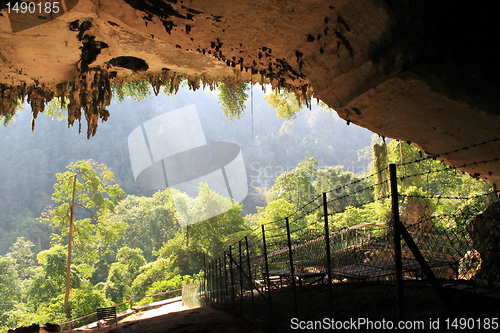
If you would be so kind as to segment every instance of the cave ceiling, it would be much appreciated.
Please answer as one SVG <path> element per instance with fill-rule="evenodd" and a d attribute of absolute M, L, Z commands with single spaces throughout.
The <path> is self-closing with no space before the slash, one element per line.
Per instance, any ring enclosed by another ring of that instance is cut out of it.
<path fill-rule="evenodd" d="M 63 0 L 59 13 L 9 14 L 6 2 L 0 2 L 0 114 L 12 114 L 15 98 L 23 98 L 31 104 L 34 118 L 44 110 L 44 104 L 56 96 L 69 101 L 68 123 L 82 122 L 88 137 L 95 136 L 98 124 L 111 116 L 106 109 L 111 100 L 110 84 L 142 79 L 149 80 L 157 92 L 161 85 L 169 83 L 176 90 L 180 76 L 187 78 L 192 89 L 220 82 L 235 84 L 242 82 L 266 83 L 295 92 L 306 99 L 317 98 L 329 105 L 348 123 L 354 123 L 385 137 L 409 141 L 428 154 L 462 170 L 496 183 L 500 180 L 500 157 L 499 66 L 496 51 L 500 43 L 500 31 L 491 1 L 371 0 L 273 0 L 190 1 L 170 0 Z"/>

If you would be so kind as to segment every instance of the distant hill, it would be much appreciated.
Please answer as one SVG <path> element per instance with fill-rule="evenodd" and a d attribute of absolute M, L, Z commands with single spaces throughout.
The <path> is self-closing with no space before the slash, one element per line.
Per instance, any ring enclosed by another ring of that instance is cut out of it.
<path fill-rule="evenodd" d="M 227 120 L 221 109 L 217 91 L 201 90 L 194 92 L 183 86 L 173 98 L 162 93 L 139 102 L 127 98 L 121 102 L 114 101 L 109 108 L 111 116 L 105 123 L 100 123 L 96 136 L 87 141 L 85 134 L 78 135 L 78 124 L 69 129 L 64 121 L 39 114 L 34 134 L 30 131 L 31 115 L 29 107 L 17 113 L 14 123 L 0 130 L 0 254 L 5 254 L 18 236 L 24 236 L 35 243 L 37 251 L 48 248 L 51 230 L 35 220 L 46 206 L 52 203 L 51 198 L 55 181 L 55 173 L 63 172 L 69 163 L 78 160 L 91 158 L 108 166 L 115 173 L 115 181 L 129 194 L 140 195 L 151 195 L 154 191 L 142 189 L 135 185 L 130 164 L 127 139 L 132 130 L 146 121 L 166 112 L 195 103 L 208 142 L 228 141 L 236 143 L 242 148 L 251 194 L 255 194 L 259 189 L 271 186 L 279 173 L 293 168 L 306 157 L 314 157 L 321 166 L 344 165 L 345 170 L 361 173 L 366 170 L 368 161 L 359 161 L 357 151 L 371 144 L 371 132 L 353 125 L 349 126 L 335 114 L 315 106 L 310 110 L 305 108 L 294 121 L 286 121 L 276 117 L 276 111 L 269 108 L 264 99 L 265 94 L 259 86 L 253 86 L 253 100 L 246 100 L 246 113 L 242 118 L 233 122 Z M 256 205 L 264 205 L 265 201 L 258 195 L 249 195 L 244 202 L 244 214 L 254 212 Z M 86 130 L 86 125 L 82 124 L 82 133 Z"/>

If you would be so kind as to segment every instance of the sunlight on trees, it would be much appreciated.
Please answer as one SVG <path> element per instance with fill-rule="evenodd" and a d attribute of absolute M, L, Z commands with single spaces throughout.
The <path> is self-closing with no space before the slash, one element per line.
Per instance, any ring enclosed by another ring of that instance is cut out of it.
<path fill-rule="evenodd" d="M 91 276 L 98 258 L 110 250 L 108 244 L 119 237 L 124 228 L 124 223 L 109 223 L 108 215 L 113 212 L 116 205 L 120 200 L 124 192 L 117 184 L 112 185 L 108 183 L 113 181 L 113 173 L 103 165 L 99 165 L 91 160 L 84 160 L 69 164 L 68 171 L 56 174 L 58 181 L 54 186 L 55 191 L 52 198 L 55 203 L 61 203 L 58 207 L 44 211 L 41 220 L 46 223 L 51 224 L 54 230 L 59 230 L 60 236 L 55 237 L 56 242 L 60 242 L 68 235 L 68 258 L 66 284 L 65 310 L 69 318 L 69 312 L 68 301 L 70 285 L 70 270 L 73 240 L 73 227 L 76 232 L 74 247 L 76 261 L 86 265 L 82 267 L 87 270 L 87 274 Z M 75 208 L 80 208 L 82 214 L 80 219 L 74 220 Z"/>
<path fill-rule="evenodd" d="M 143 80 L 141 81 L 133 81 L 122 84 L 112 84 L 112 91 L 113 97 L 117 98 L 121 102 L 127 97 L 135 100 L 136 101 L 140 101 L 146 99 L 150 95 L 151 91 L 150 85 L 149 81 Z"/>
<path fill-rule="evenodd" d="M 489 184 L 429 159 L 421 163 L 407 163 L 421 158 L 419 151 L 409 143 L 393 140 L 362 149 L 360 135 L 351 136 L 343 127 L 334 127 L 341 119 L 327 115 L 328 110 L 319 108 L 295 122 L 280 120 L 268 115 L 262 122 L 264 133 L 246 143 L 255 165 L 251 165 L 255 194 L 260 190 L 258 212 L 242 217 L 242 205 L 211 191 L 207 184 L 201 184 L 196 199 L 173 189 L 151 192 L 140 192 L 128 177 L 132 172 L 123 167 L 125 152 L 109 157 L 110 165 L 122 175 L 116 179 L 134 193 L 119 201 L 124 193 L 118 185 L 113 185 L 113 173 L 104 166 L 91 161 L 79 161 L 69 165 L 66 172 L 57 174 L 52 207 L 45 210 L 39 220 L 53 227 L 52 246 L 44 251 L 43 241 L 49 233 L 35 224 L 35 210 L 26 208 L 33 201 L 40 209 L 48 202 L 36 199 L 51 192 L 39 184 L 46 181 L 53 185 L 52 174 L 29 178 L 40 170 L 31 161 L 52 156 L 50 152 L 29 151 L 29 158 L 22 159 L 25 175 L 22 182 L 12 182 L 12 172 L 2 175 L 7 194 L 0 199 L 0 210 L 9 211 L 0 230 L 7 235 L 1 240 L 5 255 L 0 257 L 0 330 L 36 322 L 59 322 L 91 313 L 97 308 L 132 298 L 179 288 L 201 276 L 204 262 L 215 258 L 247 235 L 250 229 L 265 225 L 266 235 L 283 237 L 284 217 L 289 217 L 292 229 L 305 231 L 304 235 L 322 234 L 322 210 L 306 208 L 321 205 L 321 193 L 327 192 L 329 221 L 332 225 L 331 232 L 364 222 L 382 225 L 391 221 L 389 189 L 376 185 L 387 180 L 389 163 L 395 163 L 404 180 L 400 187 L 401 195 L 408 195 L 401 209 L 401 221 L 410 224 L 424 217 L 453 213 L 460 209 L 474 209 L 479 211 L 486 206 L 491 198 L 485 196 L 460 202 L 435 197 L 452 195 L 467 197 L 491 191 Z M 284 119 L 290 119 L 300 112 L 300 105 L 290 93 L 287 98 L 276 94 L 268 98 Z M 146 96 L 147 84 L 121 88 L 122 97 Z M 244 90 L 233 97 L 237 112 L 229 113 L 234 119 L 244 114 Z M 0 159 L 12 161 L 21 148 L 6 144 Z M 58 117 L 63 111 L 58 100 L 48 103 L 46 115 Z M 229 207 L 225 213 L 210 217 L 209 211 L 218 207 Z M 32 195 L 24 202 L 10 201 L 22 192 Z M 441 222 L 445 226 L 468 223 L 457 219 Z M 49 132 L 44 139 L 50 144 L 59 140 L 58 131 L 50 139 Z M 360 166 L 358 159 L 363 160 L 362 175 L 349 171 Z M 59 158 L 53 165 L 61 168 L 66 165 L 65 158 Z M 236 136 L 243 129 L 236 123 L 231 135 Z M 292 241 L 308 241 L 297 233 L 292 236 Z M 123 139 L 114 132 L 128 132 L 114 129 L 112 142 Z M 332 143 L 337 141 L 344 142 L 341 153 Z M 17 132 L 10 134 L 20 142 L 24 137 Z M 73 226 L 72 248 L 68 239 Z M 35 263 L 33 252 L 39 250 Z M 318 160 L 302 156 L 318 156 Z M 302 208 L 314 199 L 313 205 Z M 370 169 L 365 167 L 373 159 Z M 146 298 L 139 303 L 153 301 Z M 69 288 L 65 283 L 69 276 Z"/>
<path fill-rule="evenodd" d="M 273 92 L 269 94 L 264 97 L 271 108 L 277 110 L 277 117 L 287 120 L 295 119 L 299 113 L 300 113 L 301 109 L 305 107 L 305 103 L 298 98 L 294 93 L 288 92 L 287 90 L 277 93 Z"/>
<path fill-rule="evenodd" d="M 6 256 L 13 258 L 16 262 L 16 270 L 18 273 L 20 278 L 24 282 L 28 281 L 33 274 L 34 259 L 33 261 L 34 254 L 31 248 L 35 246 L 32 242 L 23 238 L 25 237 L 18 237 L 15 243 L 10 247 L 10 251 Z"/>
<path fill-rule="evenodd" d="M 64 101 L 60 98 L 59 97 L 55 97 L 48 103 L 47 104 L 43 113 L 47 116 L 54 118 L 54 117 L 59 121 L 66 119 L 66 117 L 63 112 L 67 112 L 67 108 L 69 103 L 69 99 L 64 99 Z"/>
<path fill-rule="evenodd" d="M 125 223 L 125 228 L 122 233 L 124 235 L 117 241 L 119 246 L 127 246 L 131 248 L 142 248 L 145 252 L 145 256 L 148 260 L 152 260 L 152 252 L 161 248 L 163 243 L 174 237 L 177 231 L 180 227 L 179 223 L 175 217 L 171 201 L 170 189 L 155 192 L 152 197 L 138 197 L 133 195 L 129 195 L 116 206 L 114 213 L 109 215 L 109 220 L 111 224 L 116 224 Z"/>
<path fill-rule="evenodd" d="M 297 165 L 297 167 L 290 171 L 284 172 L 276 179 L 275 183 L 268 193 L 268 202 L 271 202 L 279 198 L 284 198 L 298 209 L 301 204 L 309 201 L 316 196 L 316 191 L 312 183 L 316 180 L 317 174 L 317 161 L 313 158 L 308 158 Z"/>
<path fill-rule="evenodd" d="M 118 250 L 115 262 L 111 264 L 105 286 L 105 293 L 106 297 L 117 303 L 127 300 L 133 297 L 131 291 L 131 287 L 133 282 L 139 273 L 142 266 L 143 266 L 147 263 L 142 254 L 144 252 L 139 248 L 132 249 L 125 246 Z"/>
<path fill-rule="evenodd" d="M 155 87 L 147 80 L 141 80 L 137 81 L 132 81 L 121 84 L 112 84 L 112 93 L 114 98 L 118 99 L 119 102 L 122 102 L 125 98 L 129 98 L 139 102 L 148 98 L 150 98 L 151 93 L 153 92 L 157 95 L 160 90 Z M 162 84 L 162 89 L 163 93 L 169 96 L 173 96 L 176 92 L 172 87 L 172 83 L 173 82 L 169 81 Z M 179 77 L 178 82 L 180 86 L 185 85 L 186 81 L 183 77 Z"/>
<path fill-rule="evenodd" d="M 6 105 L 2 105 L 0 111 L 4 111 L 0 113 L 0 121 L 4 127 L 7 127 L 15 121 L 15 115 L 18 110 L 22 109 L 22 100 L 18 98 L 14 98 L 16 99 L 10 100 L 4 99 L 4 103 L 8 104 Z"/>
<path fill-rule="evenodd" d="M 8 256 L 2 256 L 0 259 L 0 273 L 1 271 L 0 280 L 0 324 L 8 320 L 7 311 L 9 311 L 15 306 L 16 302 L 21 296 L 21 290 L 20 292 L 21 283 L 16 268 L 16 263 L 15 259 Z"/>
<path fill-rule="evenodd" d="M 244 224 L 244 219 L 241 215 L 242 205 L 234 202 L 234 200 L 221 196 L 209 188 L 207 184 L 201 182 L 198 196 L 194 199 L 182 193 L 176 192 L 172 192 L 173 200 L 177 199 L 175 204 L 176 210 L 176 217 L 181 220 L 187 221 L 192 220 L 198 220 L 202 221 L 188 226 L 184 226 L 182 230 L 178 231 L 174 239 L 168 241 L 158 252 L 159 257 L 167 259 L 173 269 L 178 269 L 178 274 L 187 274 L 193 272 L 197 272 L 203 268 L 203 255 L 205 252 L 207 259 L 216 257 L 222 253 L 228 242 L 234 234 L 247 230 L 247 228 Z M 214 207 L 229 207 L 230 209 L 219 215 L 207 218 L 207 216 L 211 216 L 210 211 Z M 187 233 L 189 233 L 189 249 L 187 246 Z"/>
<path fill-rule="evenodd" d="M 249 96 L 246 92 L 250 89 L 248 83 L 241 83 L 235 88 L 227 86 L 225 83 L 218 83 L 219 97 L 219 102 L 226 117 L 232 121 L 239 119 L 244 115 L 245 106 L 245 102 Z"/>

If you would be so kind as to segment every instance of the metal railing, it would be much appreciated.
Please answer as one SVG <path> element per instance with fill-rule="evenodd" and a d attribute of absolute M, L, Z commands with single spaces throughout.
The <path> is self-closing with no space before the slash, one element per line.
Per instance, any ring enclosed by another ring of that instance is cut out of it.
<path fill-rule="evenodd" d="M 366 222 L 334 231 L 336 214 L 343 213 L 342 209 L 330 213 L 333 208 L 350 206 L 349 196 L 327 200 L 327 193 L 317 197 L 297 212 L 283 219 L 261 225 L 238 242 L 228 247 L 220 257 L 205 264 L 206 303 L 221 308 L 230 309 L 250 318 L 272 323 L 290 323 L 290 316 L 307 320 L 318 314 L 317 309 L 326 309 L 321 315 L 333 317 L 334 310 L 344 305 L 336 306 L 340 290 L 349 284 L 376 285 L 375 291 L 384 297 L 393 297 L 391 304 L 385 303 L 394 320 L 401 320 L 414 311 L 419 301 L 435 300 L 441 315 L 457 315 L 456 309 L 452 309 L 453 298 L 444 292 L 443 285 L 458 284 L 463 287 L 460 277 L 466 275 L 463 270 L 468 269 L 462 262 L 473 249 L 471 239 L 465 227 L 459 224 L 452 228 L 440 223 L 444 216 L 427 217 L 420 222 L 407 225 L 400 221 L 398 206 L 403 198 L 398 193 L 395 166 L 391 165 L 391 194 L 384 197 L 387 209 L 392 198 L 392 214 L 385 217 L 385 226 Z M 350 302 L 362 301 L 363 293 L 349 295 Z M 478 309 L 488 302 L 475 300 Z M 493 295 L 500 295 L 500 288 L 492 288 Z M 311 288 L 321 291 L 312 298 Z M 466 212 L 468 220 L 478 212 Z M 361 207 L 372 202 L 367 200 Z M 475 281 L 466 281 L 471 285 Z"/>
<path fill-rule="evenodd" d="M 175 289 L 177 290 L 168 291 L 151 295 L 148 295 L 140 297 L 136 297 L 118 304 L 113 305 L 113 307 L 117 307 L 128 303 L 129 305 L 128 309 L 132 309 L 132 302 L 138 300 L 150 297 L 155 298 L 153 297 L 158 297 L 158 301 L 160 300 L 163 295 L 167 295 L 178 292 L 182 292 L 182 289 Z M 65 325 L 68 325 L 68 329 L 71 330 L 73 325 L 73 323 L 86 319 L 93 316 L 95 316 L 98 314 L 95 312 L 85 316 L 75 319 L 62 323 L 58 324 L 62 327 L 61 328 Z"/>

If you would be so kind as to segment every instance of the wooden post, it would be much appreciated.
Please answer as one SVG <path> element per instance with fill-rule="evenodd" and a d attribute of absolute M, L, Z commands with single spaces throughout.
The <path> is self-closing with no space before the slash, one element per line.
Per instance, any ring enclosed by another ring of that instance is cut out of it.
<path fill-rule="evenodd" d="M 396 277 L 397 304 L 398 310 L 398 320 L 401 321 L 404 317 L 404 304 L 403 283 L 402 264 L 401 241 L 401 223 L 399 217 L 399 213 L 398 192 L 397 185 L 396 164 L 389 164 L 390 172 L 390 177 L 391 191 L 392 205 L 393 227 L 394 237 L 393 241 L 394 245 L 394 254 Z"/>

